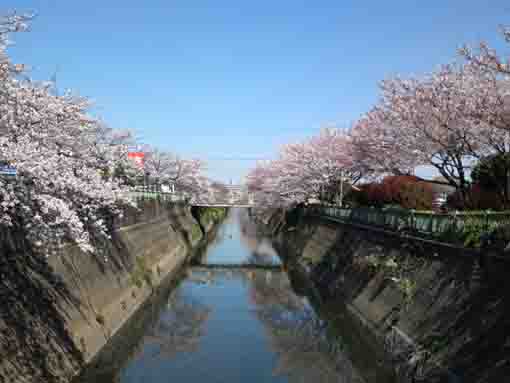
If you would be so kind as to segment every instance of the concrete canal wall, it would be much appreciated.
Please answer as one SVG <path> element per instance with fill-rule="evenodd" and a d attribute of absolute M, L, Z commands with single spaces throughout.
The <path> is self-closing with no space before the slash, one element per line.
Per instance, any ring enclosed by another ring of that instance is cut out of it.
<path fill-rule="evenodd" d="M 346 307 L 359 324 L 361 331 L 373 337 L 393 361 L 399 381 L 456 382 L 502 382 L 510 377 L 510 277 L 510 262 L 493 254 L 485 254 L 481 257 L 469 251 L 423 241 L 406 239 L 394 234 L 365 227 L 333 222 L 324 219 L 287 215 L 283 220 L 281 212 L 276 217 L 266 218 L 267 223 L 279 228 L 275 242 L 287 263 L 297 265 L 313 283 L 322 299 L 329 302 L 335 300 Z"/>
<path fill-rule="evenodd" d="M 58 255 L 44 260 L 31 254 L 23 253 L 24 241 L 14 234 L 2 236 L 0 268 L 3 280 L 0 289 L 2 300 L 2 311 L 0 318 L 0 382 L 36 382 L 67 381 L 78 373 L 84 365 L 93 360 L 108 342 L 162 283 L 168 283 L 194 250 L 200 245 L 205 234 L 213 229 L 224 216 L 217 213 L 212 215 L 203 208 L 197 216 L 201 224 L 192 216 L 190 207 L 181 205 L 167 205 L 153 200 L 143 204 L 142 209 L 129 211 L 120 222 L 114 222 L 115 228 L 111 241 L 99 243 L 98 255 L 83 254 L 76 246 L 68 246 Z"/>

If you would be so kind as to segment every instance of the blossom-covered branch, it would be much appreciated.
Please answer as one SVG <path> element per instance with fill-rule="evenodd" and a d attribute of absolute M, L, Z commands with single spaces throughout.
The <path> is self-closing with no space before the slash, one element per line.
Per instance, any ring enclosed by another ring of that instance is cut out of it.
<path fill-rule="evenodd" d="M 125 130 L 116 130 L 109 128 L 89 113 L 89 100 L 67 92 L 61 95 L 54 94 L 51 84 L 35 82 L 22 75 L 23 66 L 13 64 L 6 52 L 9 33 L 27 30 L 30 17 L 13 14 L 0 19 L 0 165 L 8 165 L 16 168 L 17 176 L 0 178 L 0 226 L 14 227 L 24 232 L 26 237 L 33 248 L 47 255 L 54 253 L 66 243 L 75 242 L 83 251 L 94 252 L 94 238 L 110 236 L 112 218 L 121 215 L 125 207 L 133 204 L 129 196 L 133 179 L 144 175 L 128 159 L 128 146 L 134 142 L 132 133 Z M 199 173 L 202 165 L 194 161 L 173 159 L 171 165 L 162 170 L 162 176 L 177 182 L 190 193 L 197 192 L 201 180 Z M 147 166 L 155 165 L 154 159 L 158 156 L 156 151 Z"/>

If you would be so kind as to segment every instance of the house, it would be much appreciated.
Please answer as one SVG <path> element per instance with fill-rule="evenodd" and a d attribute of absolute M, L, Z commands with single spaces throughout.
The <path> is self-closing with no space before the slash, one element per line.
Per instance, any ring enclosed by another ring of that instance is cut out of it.
<path fill-rule="evenodd" d="M 435 208 L 443 206 L 446 202 L 449 195 L 453 194 L 456 190 L 456 188 L 448 183 L 442 177 L 438 177 L 431 180 L 421 179 L 420 178 L 420 182 L 423 182 L 429 185 L 434 194 L 434 199 L 433 204 Z"/>

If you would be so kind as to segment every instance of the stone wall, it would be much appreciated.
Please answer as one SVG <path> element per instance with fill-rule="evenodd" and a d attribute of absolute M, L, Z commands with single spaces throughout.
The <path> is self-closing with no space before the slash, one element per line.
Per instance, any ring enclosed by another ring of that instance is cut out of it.
<path fill-rule="evenodd" d="M 319 294 L 326 301 L 337 300 L 346 306 L 363 331 L 372 335 L 392 359 L 399 381 L 494 382 L 506 381 L 510 376 L 510 320 L 507 314 L 510 310 L 510 261 L 487 253 L 479 257 L 470 252 L 448 246 L 406 239 L 390 233 L 315 219 L 302 217 L 299 221 L 280 230 L 276 243 L 288 263 L 297 265 L 313 282 Z"/>
<path fill-rule="evenodd" d="M 142 209 L 128 211 L 120 222 L 114 222 L 115 228 L 111 241 L 98 243 L 99 252 L 94 255 L 84 254 L 75 246 L 68 246 L 61 253 L 46 260 L 21 250 L 25 248 L 21 235 L 11 235 L 0 241 L 0 268 L 3 285 L 0 285 L 0 297 L 4 297 L 0 319 L 0 382 L 36 382 L 67 381 L 78 373 L 84 364 L 89 363 L 115 334 L 163 282 L 167 283 L 200 243 L 205 234 L 187 206 L 179 205 L 167 205 L 153 201 L 142 203 Z M 3 309 L 7 299 L 14 294 L 8 311 Z M 207 225 L 206 232 L 214 227 L 214 223 Z"/>

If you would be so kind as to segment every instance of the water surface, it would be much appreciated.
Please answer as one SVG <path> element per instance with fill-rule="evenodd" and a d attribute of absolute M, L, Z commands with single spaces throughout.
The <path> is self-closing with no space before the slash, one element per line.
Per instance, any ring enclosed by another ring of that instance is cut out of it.
<path fill-rule="evenodd" d="M 123 358 L 104 358 L 82 378 L 81 382 L 120 382 L 124 383 L 145 382 L 198 382 L 219 383 L 242 382 L 250 383 L 271 382 L 388 382 L 388 376 L 371 367 L 375 364 L 365 362 L 376 357 L 368 350 L 362 352 L 364 361 L 356 364 L 345 340 L 353 337 L 353 333 L 342 335 L 342 316 L 317 315 L 309 299 L 293 292 L 287 273 L 273 270 L 216 268 L 212 269 L 191 267 L 186 271 L 186 275 L 175 288 L 145 309 L 134 326 L 138 329 L 120 334 L 120 347 L 127 349 Z M 256 227 L 249 219 L 245 210 L 233 210 L 202 257 L 201 264 L 279 264 L 279 259 L 269 239 L 258 236 Z M 135 339 L 128 346 L 125 339 Z"/>

